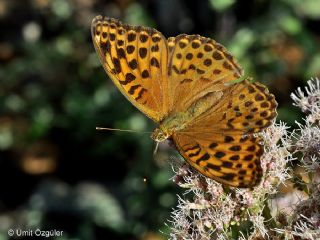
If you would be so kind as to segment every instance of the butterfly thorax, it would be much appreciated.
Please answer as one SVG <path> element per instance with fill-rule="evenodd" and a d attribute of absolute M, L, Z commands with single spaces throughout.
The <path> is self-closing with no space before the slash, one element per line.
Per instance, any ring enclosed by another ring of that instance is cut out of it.
<path fill-rule="evenodd" d="M 152 139 L 157 142 L 161 142 L 169 138 L 175 132 L 181 130 L 185 128 L 187 116 L 187 113 L 181 112 L 173 115 L 169 116 L 162 121 L 159 125 L 153 132 L 151 136 Z"/>

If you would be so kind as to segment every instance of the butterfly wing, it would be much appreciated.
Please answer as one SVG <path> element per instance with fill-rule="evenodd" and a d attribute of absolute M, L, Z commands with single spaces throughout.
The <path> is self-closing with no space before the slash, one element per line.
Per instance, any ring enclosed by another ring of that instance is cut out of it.
<path fill-rule="evenodd" d="M 184 130 L 178 131 L 173 134 L 173 139 L 178 150 L 188 163 L 204 175 L 225 184 L 236 187 L 251 187 L 257 185 L 261 179 L 262 173 L 260 162 L 260 158 L 263 152 L 259 137 L 253 136 L 252 132 L 258 132 L 270 125 L 276 114 L 275 108 L 277 104 L 274 98 L 262 84 L 252 83 L 245 81 L 233 85 L 224 90 L 221 99 L 217 102 L 207 111 L 192 121 Z"/>
<path fill-rule="evenodd" d="M 142 27 L 136 27 L 124 24 L 115 19 L 99 16 L 93 19 L 91 28 L 93 43 L 105 70 L 114 83 L 127 99 L 140 110 L 150 118 L 157 122 L 161 120 L 168 112 L 167 80 L 166 76 L 167 72 L 167 65 L 168 53 L 166 40 L 161 33 L 154 29 Z"/>
<path fill-rule="evenodd" d="M 224 47 L 213 40 L 196 35 L 187 35 L 183 34 L 176 37 L 168 39 L 168 47 L 169 51 L 168 60 L 169 96 L 171 96 L 170 108 L 175 112 L 184 111 L 193 103 L 209 92 L 218 91 L 226 88 L 226 84 L 241 77 L 243 73 L 242 69 Z"/>
<path fill-rule="evenodd" d="M 91 29 L 94 45 L 104 68 L 119 90 L 141 111 L 156 122 L 163 120 L 169 113 L 183 111 L 200 97 L 211 91 L 217 91 L 225 88 L 225 83 L 238 79 L 242 74 L 242 69 L 224 47 L 213 40 L 196 35 L 180 35 L 167 41 L 161 33 L 154 29 L 123 24 L 115 19 L 98 16 L 93 20 Z"/>

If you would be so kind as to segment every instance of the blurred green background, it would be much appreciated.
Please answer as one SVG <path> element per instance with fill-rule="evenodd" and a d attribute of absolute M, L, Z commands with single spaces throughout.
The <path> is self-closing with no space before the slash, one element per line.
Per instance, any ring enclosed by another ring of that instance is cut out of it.
<path fill-rule="evenodd" d="M 9 228 L 25 230 L 29 229 L 56 230 L 64 231 L 62 239 L 146 239 L 150 240 L 165 239 L 169 230 L 164 223 L 169 217 L 171 209 L 175 206 L 180 189 L 169 180 L 173 175 L 168 159 L 171 154 L 166 146 L 161 147 L 155 160 L 152 154 L 154 144 L 147 134 L 96 131 L 95 126 L 151 131 L 155 126 L 125 99 L 108 78 L 100 64 L 91 41 L 90 26 L 93 17 L 99 14 L 117 18 L 127 23 L 155 27 L 167 37 L 174 36 L 182 33 L 197 34 L 212 38 L 226 46 L 244 68 L 246 73 L 269 87 L 279 101 L 278 118 L 292 124 L 301 117 L 298 110 L 292 107 L 289 95 L 296 88 L 305 84 L 306 80 L 320 75 L 320 1 L 316 0 L 252 0 L 246 1 L 224 0 L 158 0 L 121 0 L 109 1 L 87 0 L 0 0 L 0 194 L 0 239 L 9 239 L 7 232 Z"/>

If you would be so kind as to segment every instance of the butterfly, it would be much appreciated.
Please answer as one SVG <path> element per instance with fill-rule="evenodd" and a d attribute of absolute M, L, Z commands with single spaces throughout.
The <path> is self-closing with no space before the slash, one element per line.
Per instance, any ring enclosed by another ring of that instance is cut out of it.
<path fill-rule="evenodd" d="M 148 117 L 159 125 L 152 133 L 151 138 L 158 142 L 171 139 L 182 157 L 194 168 L 202 174 L 223 184 L 235 187 L 253 187 L 260 182 L 262 175 L 262 169 L 260 163 L 260 158 L 263 153 L 263 146 L 260 144 L 261 140 L 256 134 L 271 124 L 276 115 L 277 104 L 274 97 L 265 86 L 259 83 L 253 83 L 248 79 L 244 78 L 242 69 L 231 54 L 220 44 L 211 39 L 196 35 L 188 35 L 184 34 L 166 39 L 160 32 L 152 28 L 128 25 L 112 18 L 98 16 L 93 19 L 91 29 L 93 42 L 97 53 L 106 72 L 113 82 L 125 97 L 137 108 Z"/>

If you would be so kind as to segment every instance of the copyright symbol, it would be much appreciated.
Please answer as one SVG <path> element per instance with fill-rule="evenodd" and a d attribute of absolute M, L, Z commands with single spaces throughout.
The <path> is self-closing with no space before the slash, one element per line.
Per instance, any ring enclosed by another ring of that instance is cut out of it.
<path fill-rule="evenodd" d="M 14 230 L 13 229 L 9 229 L 8 231 L 8 235 L 11 236 L 15 235 L 14 234 Z"/>

